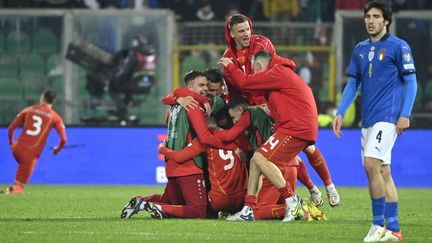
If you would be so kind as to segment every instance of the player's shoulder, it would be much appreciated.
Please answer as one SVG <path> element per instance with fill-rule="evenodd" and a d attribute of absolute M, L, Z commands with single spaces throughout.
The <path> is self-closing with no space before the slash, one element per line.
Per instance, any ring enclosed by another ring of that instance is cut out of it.
<path fill-rule="evenodd" d="M 271 40 L 264 36 L 255 34 L 253 35 L 252 36 L 252 41 L 255 45 L 260 46 L 260 45 L 262 46 L 266 46 L 270 45 L 273 46 L 272 42 L 271 41 Z"/>
<path fill-rule="evenodd" d="M 267 41 L 271 42 L 269 41 L 271 40 L 266 37 L 261 35 L 256 34 L 253 34 L 252 36 L 253 40 L 258 41 Z"/>
<path fill-rule="evenodd" d="M 63 121 L 63 120 L 60 114 L 52 108 L 49 108 L 49 113 L 50 111 L 52 118 L 53 116 L 53 119 L 61 121 Z"/>
<path fill-rule="evenodd" d="M 354 49 L 354 50 L 358 50 L 362 48 L 364 48 L 370 45 L 370 41 L 369 39 L 365 39 L 365 40 L 358 42 Z"/>
<path fill-rule="evenodd" d="M 223 56 L 224 57 L 230 58 L 234 56 L 232 50 L 228 48 L 224 51 Z"/>
<path fill-rule="evenodd" d="M 393 45 L 397 47 L 406 48 L 410 49 L 410 47 L 408 43 L 404 40 L 394 35 L 389 35 L 389 38 L 388 36 L 387 41 L 388 43 Z"/>

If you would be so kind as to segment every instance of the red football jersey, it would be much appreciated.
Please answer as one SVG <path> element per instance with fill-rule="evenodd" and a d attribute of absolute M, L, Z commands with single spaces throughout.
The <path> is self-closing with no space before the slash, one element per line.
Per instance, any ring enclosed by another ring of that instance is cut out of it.
<path fill-rule="evenodd" d="M 236 153 L 231 150 L 218 149 L 207 146 L 203 146 L 198 139 L 194 139 L 190 144 L 183 149 L 179 151 L 170 150 L 165 147 L 160 148 L 159 152 L 168 157 L 172 162 L 181 164 L 190 159 L 193 158 L 203 152 L 206 152 L 208 161 L 208 169 L 210 182 L 213 190 L 228 195 L 234 194 L 240 192 L 245 191 L 247 187 L 247 180 L 248 180 L 245 162 L 238 157 Z"/>
<path fill-rule="evenodd" d="M 234 151 L 230 150 L 212 148 L 207 146 L 206 151 L 208 162 L 208 166 L 209 178 L 212 187 L 211 190 L 219 191 L 222 194 L 229 195 L 247 190 L 247 180 L 248 182 L 247 172 L 245 164 L 245 161 L 241 160 Z"/>
<path fill-rule="evenodd" d="M 257 90 L 265 92 L 266 103 L 270 111 L 270 115 L 275 122 L 275 130 L 308 141 L 315 142 L 317 137 L 318 127 L 318 114 L 316 104 L 311 89 L 293 70 L 293 65 L 291 60 L 275 55 L 274 55 L 267 69 L 264 71 L 248 75 L 236 66 L 230 63 L 227 67 L 233 78 L 233 80 L 241 90 Z"/>
<path fill-rule="evenodd" d="M 14 132 L 17 127 L 23 124 L 23 129 L 21 134 L 17 140 L 17 144 L 23 145 L 40 155 L 44 148 L 50 131 L 54 127 L 60 136 L 60 142 L 57 147 L 59 151 L 63 147 L 66 142 L 66 138 L 65 127 L 61 118 L 49 105 L 35 105 L 26 108 L 20 112 L 10 125 L 8 130 L 9 144 L 12 145 L 14 140 Z"/>

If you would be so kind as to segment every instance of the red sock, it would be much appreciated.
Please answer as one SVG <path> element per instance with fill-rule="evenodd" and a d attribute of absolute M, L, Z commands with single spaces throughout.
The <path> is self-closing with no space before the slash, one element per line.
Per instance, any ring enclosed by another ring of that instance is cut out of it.
<path fill-rule="evenodd" d="M 278 188 L 279 193 L 280 191 L 281 197 L 281 198 L 285 199 L 290 197 L 294 194 L 293 192 L 289 186 L 288 181 L 286 185 L 287 186 L 281 187 L 283 188 Z"/>
<path fill-rule="evenodd" d="M 245 201 L 244 205 L 247 206 L 253 207 L 257 204 L 257 200 L 256 196 L 252 195 L 246 195 L 245 197 Z"/>
<path fill-rule="evenodd" d="M 311 179 L 309 174 L 306 168 L 306 167 L 302 161 L 297 168 L 297 179 L 305 186 L 309 189 L 309 190 L 313 188 L 314 184 Z"/>
<path fill-rule="evenodd" d="M 257 219 L 279 219 L 283 218 L 285 214 L 285 210 L 286 206 L 285 204 L 280 204 L 278 205 L 258 206 L 254 207 L 254 218 Z"/>
<path fill-rule="evenodd" d="M 206 218 L 206 208 L 204 207 L 191 206 L 181 205 L 161 205 L 162 211 L 167 215 L 171 217 L 180 218 Z"/>
<path fill-rule="evenodd" d="M 24 186 L 23 185 L 23 184 L 16 182 L 13 184 L 13 190 L 16 191 L 23 191 Z"/>
<path fill-rule="evenodd" d="M 321 153 L 317 147 L 315 147 L 315 151 L 311 154 L 307 151 L 309 150 L 304 150 L 305 153 L 309 161 L 309 162 L 313 167 L 322 180 L 325 186 L 332 184 L 332 180 L 325 161 Z"/>

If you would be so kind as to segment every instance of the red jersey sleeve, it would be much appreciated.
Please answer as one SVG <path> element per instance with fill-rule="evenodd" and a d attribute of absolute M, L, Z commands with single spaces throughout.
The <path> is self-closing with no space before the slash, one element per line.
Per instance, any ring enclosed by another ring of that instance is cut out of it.
<path fill-rule="evenodd" d="M 14 141 L 14 135 L 15 129 L 19 126 L 23 124 L 25 117 L 26 113 L 28 110 L 28 108 L 27 108 L 23 110 L 22 110 L 12 122 L 9 126 L 8 129 L 8 135 L 9 145 L 12 145 Z"/>
<path fill-rule="evenodd" d="M 177 97 L 184 97 L 191 96 L 197 101 L 202 104 L 209 103 L 209 102 L 206 97 L 203 96 L 190 90 L 186 88 L 182 87 L 183 88 L 176 88 L 174 91 L 174 96 Z"/>
<path fill-rule="evenodd" d="M 233 141 L 241 135 L 243 131 L 249 127 L 250 125 L 250 111 L 245 111 L 239 120 L 233 127 L 227 130 L 219 130 L 214 132 L 214 135 L 220 139 L 225 142 L 229 142 Z"/>
<path fill-rule="evenodd" d="M 165 95 L 161 100 L 164 105 L 175 105 L 177 104 L 176 97 L 172 94 L 171 93 L 166 95 Z"/>
<path fill-rule="evenodd" d="M 62 119 L 59 115 L 56 114 L 55 116 L 54 125 L 55 128 L 60 137 L 60 140 L 56 148 L 57 152 L 59 152 L 64 146 L 67 140 L 66 132 L 65 130 L 65 126 Z"/>
<path fill-rule="evenodd" d="M 231 145 L 224 144 L 221 140 L 216 137 L 209 131 L 205 117 L 203 112 L 199 109 L 202 109 L 198 107 L 198 108 L 191 109 L 187 112 L 188 120 L 199 139 L 202 144 L 209 145 L 212 147 L 226 149 L 231 150 L 235 150 L 236 147 Z"/>
<path fill-rule="evenodd" d="M 203 146 L 199 140 L 198 139 L 194 139 L 194 140 L 181 150 L 177 151 L 169 149 L 165 147 L 161 147 L 158 152 L 164 155 L 164 156 L 168 157 L 168 159 L 180 164 L 192 159 L 204 152 L 204 150 Z"/>
<path fill-rule="evenodd" d="M 281 70 L 281 65 L 276 65 L 264 71 L 248 75 L 243 72 L 233 64 L 230 63 L 227 67 L 231 73 L 233 77 L 234 82 L 242 89 L 257 90 L 264 90 L 281 89 L 286 85 L 288 80 L 284 80 L 283 74 L 285 73 L 284 70 Z"/>

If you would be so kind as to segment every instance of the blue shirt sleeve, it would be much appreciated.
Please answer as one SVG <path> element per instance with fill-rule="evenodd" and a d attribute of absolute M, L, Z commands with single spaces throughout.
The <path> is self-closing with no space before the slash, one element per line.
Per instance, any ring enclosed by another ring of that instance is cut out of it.
<path fill-rule="evenodd" d="M 416 71 L 413 58 L 412 55 L 410 46 L 406 43 L 402 42 L 396 50 L 396 62 L 399 72 L 401 75 L 405 75 L 411 73 L 415 73 Z"/>
<path fill-rule="evenodd" d="M 405 90 L 403 103 L 401 113 L 401 117 L 406 117 L 406 118 L 410 117 L 412 109 L 414 103 L 417 90 L 417 85 L 416 74 L 412 73 L 403 76 L 405 84 Z"/>
<path fill-rule="evenodd" d="M 360 73 L 358 65 L 358 60 L 357 60 L 359 57 L 358 50 L 357 46 L 356 46 L 351 57 L 350 62 L 347 69 L 347 72 L 346 72 L 348 76 L 356 79 L 360 79 Z"/>
<path fill-rule="evenodd" d="M 342 97 L 338 110 L 336 114 L 339 115 L 343 116 L 355 98 L 358 90 L 360 86 L 360 82 L 354 78 L 350 78 L 346 86 L 342 95 Z"/>

